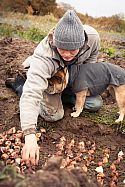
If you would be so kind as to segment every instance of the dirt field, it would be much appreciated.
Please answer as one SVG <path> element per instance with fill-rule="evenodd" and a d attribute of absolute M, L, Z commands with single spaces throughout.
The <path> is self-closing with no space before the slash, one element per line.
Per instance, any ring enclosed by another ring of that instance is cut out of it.
<path fill-rule="evenodd" d="M 86 150 L 91 150 L 94 144 L 96 148 L 92 154 L 87 151 L 83 158 L 76 161 L 75 165 L 82 167 L 86 165 L 87 169 L 87 176 L 95 181 L 97 180 L 97 173 L 95 170 L 98 166 L 98 162 L 102 161 L 104 155 L 104 151 L 107 147 L 109 150 L 109 159 L 107 163 L 103 166 L 105 176 L 104 179 L 104 186 L 108 186 L 111 180 L 111 172 L 110 165 L 117 159 L 119 151 L 123 151 L 125 154 L 125 136 L 118 132 L 116 132 L 115 128 L 111 127 L 98 123 L 92 122 L 89 118 L 85 117 L 84 113 L 79 117 L 75 119 L 70 117 L 71 108 L 65 107 L 65 116 L 62 120 L 55 123 L 50 123 L 44 122 L 40 117 L 38 120 L 38 128 L 43 127 L 47 130 L 41 141 L 39 141 L 40 149 L 40 158 L 38 167 L 34 168 L 37 170 L 42 168 L 46 160 L 53 155 L 57 154 L 58 150 L 57 143 L 59 143 L 61 136 L 65 136 L 67 146 L 73 138 L 75 142 L 72 149 L 73 155 L 72 161 L 77 155 L 79 142 L 85 142 L 85 146 Z M 1 133 L 10 128 L 14 126 L 18 129 L 20 129 L 19 114 L 19 100 L 18 96 L 5 86 L 5 81 L 7 77 L 15 76 L 20 64 L 24 61 L 25 58 L 32 54 L 33 50 L 36 46 L 36 44 L 18 39 L 6 39 L 0 41 L 0 104 L 0 131 Z M 116 186 L 121 187 L 123 186 L 123 181 L 125 178 L 125 158 L 123 155 L 123 158 L 117 166 L 117 171 L 119 175 L 116 181 Z M 110 108 L 111 113 L 113 108 L 113 107 L 116 106 L 113 99 L 110 94 L 110 97 L 104 97 L 104 106 Z M 106 59 L 112 63 L 117 64 L 125 68 L 125 59 L 115 57 L 117 58 Z M 63 151 L 63 157 L 66 158 L 67 156 L 67 151 Z M 97 113 L 104 115 L 103 109 Z M 86 162 L 85 155 L 88 159 Z M 102 60 L 102 55 L 99 59 Z M 106 115 L 109 116 L 108 112 Z M 91 156 L 91 158 L 88 157 Z"/>

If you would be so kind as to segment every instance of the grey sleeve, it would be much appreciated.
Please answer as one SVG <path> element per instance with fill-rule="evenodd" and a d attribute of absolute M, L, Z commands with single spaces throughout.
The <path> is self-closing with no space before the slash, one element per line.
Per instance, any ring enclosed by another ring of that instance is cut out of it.
<path fill-rule="evenodd" d="M 28 71 L 27 75 L 27 79 L 24 85 L 22 95 L 20 99 L 20 118 L 22 130 L 29 129 L 27 128 L 35 127 L 35 124 L 37 124 L 37 120 L 39 113 L 40 101 L 42 100 L 43 96 L 42 94 L 45 89 L 47 88 L 48 84 L 47 78 L 50 78 L 54 70 L 54 66 L 50 60 L 48 63 L 47 59 L 41 58 L 34 58 L 33 56 L 32 61 L 32 62 Z"/>

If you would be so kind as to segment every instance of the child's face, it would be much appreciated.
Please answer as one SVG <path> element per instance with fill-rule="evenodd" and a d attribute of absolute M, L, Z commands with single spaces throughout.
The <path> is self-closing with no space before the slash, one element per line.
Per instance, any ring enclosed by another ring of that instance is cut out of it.
<path fill-rule="evenodd" d="M 57 49 L 57 50 L 61 56 L 65 61 L 69 61 L 73 60 L 76 55 L 78 54 L 79 50 L 80 49 L 72 50 L 66 50 L 58 48 Z"/>

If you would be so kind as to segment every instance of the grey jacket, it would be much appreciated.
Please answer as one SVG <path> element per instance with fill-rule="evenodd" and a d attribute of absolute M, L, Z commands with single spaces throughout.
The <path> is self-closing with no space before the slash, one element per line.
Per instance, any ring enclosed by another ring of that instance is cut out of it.
<path fill-rule="evenodd" d="M 29 67 L 30 67 L 27 73 L 27 79 L 24 85 L 22 95 L 20 99 L 20 118 L 22 130 L 24 130 L 30 128 L 35 127 L 35 124 L 37 124 L 37 120 L 39 113 L 40 104 L 43 98 L 43 92 L 47 89 L 48 85 L 48 83 L 47 79 L 52 77 L 57 71 L 59 67 L 60 66 L 64 67 L 64 62 L 56 50 L 54 45 L 52 45 L 49 39 L 49 35 L 41 41 L 34 51 L 33 55 L 29 57 L 24 61 L 23 66 L 25 69 Z M 84 28 L 86 36 L 86 41 L 83 47 L 77 56 L 71 63 L 75 63 L 77 65 L 84 63 L 95 63 L 97 59 L 97 55 L 100 47 L 100 40 L 99 35 L 95 29 L 90 26 L 84 24 Z"/>
<path fill-rule="evenodd" d="M 69 83 L 74 92 L 78 92 L 87 89 L 90 91 L 90 95 L 94 96 L 97 95 L 101 94 L 109 85 L 113 85 L 117 86 L 125 84 L 125 70 L 122 68 L 116 65 L 105 62 L 103 63 L 99 62 L 101 63 L 93 63 L 83 64 L 79 66 L 72 66 L 72 75 L 70 83 Z"/>

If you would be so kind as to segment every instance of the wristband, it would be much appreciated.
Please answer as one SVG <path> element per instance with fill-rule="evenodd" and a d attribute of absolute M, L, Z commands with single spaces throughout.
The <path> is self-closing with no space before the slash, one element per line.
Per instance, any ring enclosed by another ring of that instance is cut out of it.
<path fill-rule="evenodd" d="M 24 136 L 31 134 L 36 134 L 36 129 L 34 128 L 30 128 L 23 131 Z"/>

